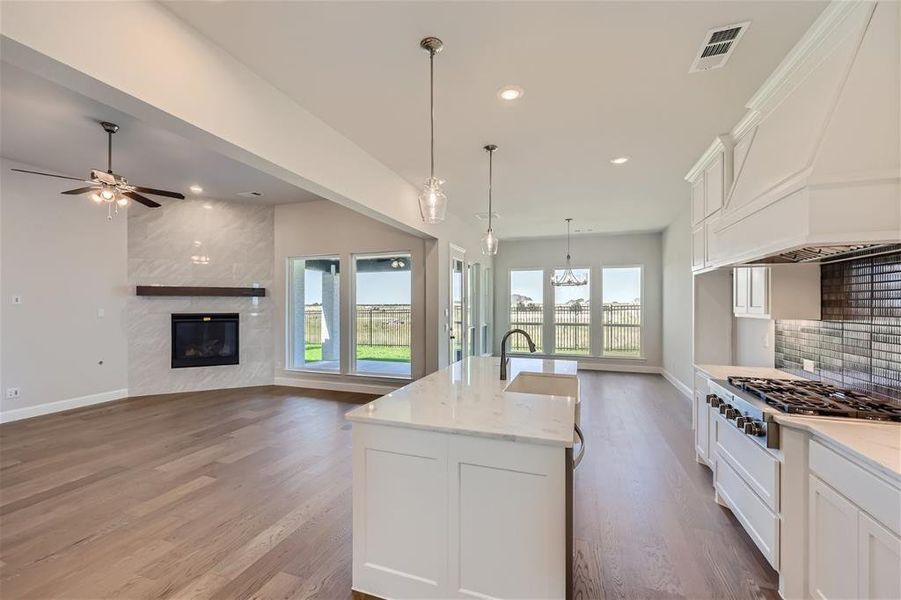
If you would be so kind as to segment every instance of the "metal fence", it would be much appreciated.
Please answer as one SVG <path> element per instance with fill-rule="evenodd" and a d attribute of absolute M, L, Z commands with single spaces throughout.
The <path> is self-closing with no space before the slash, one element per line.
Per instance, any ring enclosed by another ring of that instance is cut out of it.
<path fill-rule="evenodd" d="M 410 346 L 411 336 L 411 307 L 407 305 L 356 305 L 355 319 L 356 345 L 385 346 Z M 305 326 L 305 343 L 310 344 L 320 344 L 322 331 L 322 307 L 318 305 L 307 305 L 304 312 Z"/>
<path fill-rule="evenodd" d="M 542 336 L 543 306 L 537 304 L 511 305 L 510 320 L 511 328 L 521 328 L 528 332 L 540 350 L 547 352 L 554 351 L 559 353 L 586 354 L 590 352 L 591 320 L 590 307 L 586 304 L 570 304 L 554 306 L 554 348 L 544 348 Z M 638 356 L 640 352 L 641 304 L 636 303 L 622 304 L 616 303 L 603 304 L 602 317 L 604 346 L 603 353 L 609 355 Z M 515 351 L 527 351 L 527 343 L 521 336 L 511 338 L 511 348 Z"/>
<path fill-rule="evenodd" d="M 576 304 L 558 305 L 554 306 L 554 348 L 545 348 L 542 340 L 543 306 L 535 304 L 510 306 L 510 327 L 523 329 L 527 331 L 541 351 L 578 354 L 586 354 L 590 351 L 591 313 L 589 306 Z M 356 310 L 356 343 L 360 345 L 383 346 L 409 346 L 411 338 L 411 309 L 409 305 L 357 305 Z M 641 318 L 641 305 L 637 303 L 611 303 L 603 305 L 602 315 L 603 335 L 603 354 L 611 355 L 636 356 L 640 354 Z M 322 308 L 318 305 L 305 306 L 305 341 L 309 344 L 320 344 L 322 330 Z M 510 341 L 512 351 L 527 351 L 527 342 L 520 336 L 512 336 Z"/>

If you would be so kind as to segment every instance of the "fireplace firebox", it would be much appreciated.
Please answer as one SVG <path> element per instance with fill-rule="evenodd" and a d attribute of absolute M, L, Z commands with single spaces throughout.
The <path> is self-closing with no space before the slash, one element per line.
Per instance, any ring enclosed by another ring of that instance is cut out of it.
<path fill-rule="evenodd" d="M 171 368 L 197 367 L 239 364 L 239 315 L 236 313 L 171 314 Z"/>

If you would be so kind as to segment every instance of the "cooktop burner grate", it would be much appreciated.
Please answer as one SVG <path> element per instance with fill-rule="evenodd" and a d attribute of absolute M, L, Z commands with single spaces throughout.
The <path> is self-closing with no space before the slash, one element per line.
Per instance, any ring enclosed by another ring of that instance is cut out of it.
<path fill-rule="evenodd" d="M 728 377 L 730 384 L 759 398 L 769 405 L 783 412 L 791 414 L 839 417 L 887 421 L 901 421 L 901 406 L 874 398 L 861 393 L 817 381 L 769 379 L 740 377 Z"/>

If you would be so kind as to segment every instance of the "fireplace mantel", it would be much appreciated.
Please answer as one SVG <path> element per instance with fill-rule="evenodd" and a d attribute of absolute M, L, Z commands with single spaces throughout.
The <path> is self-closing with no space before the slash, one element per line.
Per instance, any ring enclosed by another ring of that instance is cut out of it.
<path fill-rule="evenodd" d="M 150 285 L 137 285 L 136 290 L 136 296 L 171 296 L 242 297 L 266 297 L 266 288 L 260 287 L 220 287 L 198 286 L 172 286 Z"/>

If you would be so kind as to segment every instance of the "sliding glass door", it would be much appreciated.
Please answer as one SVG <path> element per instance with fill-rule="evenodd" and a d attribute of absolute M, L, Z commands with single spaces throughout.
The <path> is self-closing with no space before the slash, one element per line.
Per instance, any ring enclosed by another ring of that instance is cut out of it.
<path fill-rule="evenodd" d="M 407 378 L 411 377 L 412 298 L 411 257 L 409 253 L 394 253 L 396 254 L 354 255 L 354 299 L 351 317 L 354 329 L 352 340 L 352 373 Z"/>
<path fill-rule="evenodd" d="M 288 364 L 291 369 L 340 372 L 340 313 L 339 258 L 335 256 L 324 257 L 290 258 L 288 265 L 289 294 L 288 311 L 289 327 L 288 338 Z"/>

